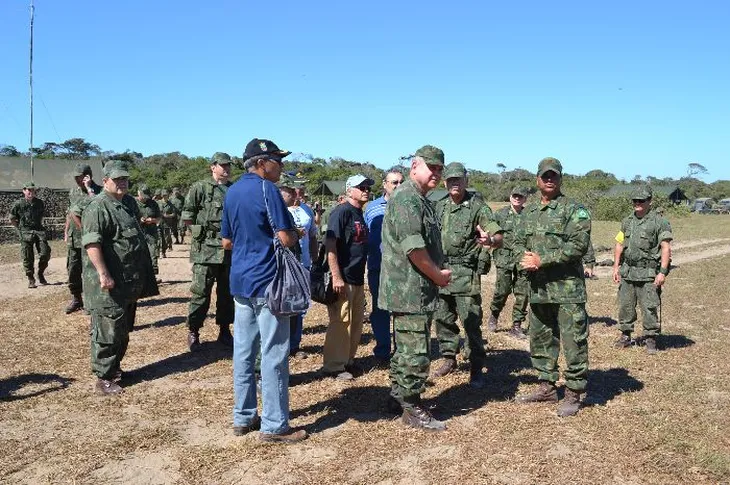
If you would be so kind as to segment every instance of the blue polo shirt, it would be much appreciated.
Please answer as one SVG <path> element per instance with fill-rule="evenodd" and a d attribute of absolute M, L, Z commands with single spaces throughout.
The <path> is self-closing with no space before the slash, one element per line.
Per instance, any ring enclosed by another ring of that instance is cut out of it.
<path fill-rule="evenodd" d="M 230 276 L 231 295 L 245 298 L 264 297 L 266 288 L 274 278 L 276 270 L 273 239 L 278 231 L 295 229 L 291 216 L 276 185 L 254 173 L 246 173 L 228 189 L 224 203 L 221 225 L 221 236 L 233 242 Z M 270 223 L 264 199 L 265 190 L 272 223 Z"/>
<path fill-rule="evenodd" d="M 381 245 L 382 239 L 381 234 L 384 215 L 387 204 L 386 197 L 382 196 L 368 203 L 364 213 L 364 217 L 368 230 L 368 250 L 367 267 L 369 271 L 379 271 L 381 266 L 382 254 Z"/>

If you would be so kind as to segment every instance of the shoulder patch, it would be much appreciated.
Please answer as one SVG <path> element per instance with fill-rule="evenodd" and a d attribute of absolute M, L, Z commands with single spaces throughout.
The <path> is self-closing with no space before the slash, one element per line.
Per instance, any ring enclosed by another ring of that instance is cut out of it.
<path fill-rule="evenodd" d="M 580 208 L 576 213 L 578 218 L 581 219 L 590 219 L 590 215 L 588 211 L 584 208 Z"/>

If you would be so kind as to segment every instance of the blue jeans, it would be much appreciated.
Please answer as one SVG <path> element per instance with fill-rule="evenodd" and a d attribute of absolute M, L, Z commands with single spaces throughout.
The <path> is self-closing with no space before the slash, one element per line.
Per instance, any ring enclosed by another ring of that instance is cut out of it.
<path fill-rule="evenodd" d="M 378 308 L 378 298 L 380 270 L 368 270 L 368 284 L 370 289 L 372 300 L 372 310 L 370 316 L 370 322 L 376 342 L 374 350 L 374 355 L 379 358 L 390 359 L 391 351 L 390 312 Z"/>
<path fill-rule="evenodd" d="M 265 298 L 250 298 L 234 297 L 235 313 L 233 339 L 233 383 L 234 393 L 233 426 L 248 426 L 256 419 L 257 411 L 256 385 L 254 370 L 256 357 L 260 350 L 261 354 L 262 402 L 261 433 L 282 433 L 289 430 L 289 368 L 288 364 L 289 342 L 289 326 L 288 318 L 280 319 L 272 315 L 265 303 Z"/>

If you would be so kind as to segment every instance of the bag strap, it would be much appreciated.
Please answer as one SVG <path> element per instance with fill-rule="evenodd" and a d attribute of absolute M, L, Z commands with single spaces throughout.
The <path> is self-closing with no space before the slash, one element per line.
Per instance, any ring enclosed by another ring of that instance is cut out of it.
<path fill-rule="evenodd" d="M 266 193 L 264 180 L 262 180 L 262 189 L 267 215 L 268 220 L 274 234 L 273 237 L 273 241 L 275 249 L 279 247 L 283 247 L 278 237 L 275 232 L 275 226 L 269 208 L 267 195 Z"/>

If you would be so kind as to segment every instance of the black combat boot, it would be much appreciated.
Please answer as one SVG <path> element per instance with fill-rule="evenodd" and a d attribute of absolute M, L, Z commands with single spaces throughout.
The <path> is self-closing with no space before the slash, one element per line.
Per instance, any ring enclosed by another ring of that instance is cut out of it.
<path fill-rule="evenodd" d="M 187 337 L 187 342 L 190 352 L 194 352 L 198 350 L 201 346 L 199 338 L 199 332 L 196 330 L 190 330 Z"/>
<path fill-rule="evenodd" d="M 227 347 L 233 347 L 233 338 L 230 332 L 229 325 L 221 325 L 219 328 L 219 333 L 217 338 L 217 342 Z"/>
<path fill-rule="evenodd" d="M 580 397 L 581 393 L 577 391 L 574 391 L 566 387 L 565 392 L 565 396 L 563 400 L 558 407 L 557 412 L 558 417 L 567 417 L 576 415 L 582 405 Z"/>
<path fill-rule="evenodd" d="M 623 331 L 622 334 L 618 340 L 614 343 L 614 347 L 617 348 L 627 348 L 631 346 L 632 342 L 631 336 L 631 332 L 629 331 Z"/>
<path fill-rule="evenodd" d="M 457 369 L 457 366 L 455 357 L 446 357 L 444 363 L 431 374 L 431 378 L 439 378 L 447 375 L 451 373 Z"/>
<path fill-rule="evenodd" d="M 524 340 L 527 339 L 527 336 L 521 327 L 521 325 L 519 322 L 515 322 L 509 332 L 510 336 L 511 336 L 520 340 Z"/>
<path fill-rule="evenodd" d="M 482 365 L 475 365 L 472 363 L 470 370 L 470 375 L 469 386 L 475 389 L 482 389 L 486 387 L 487 383 L 482 369 Z"/>
<path fill-rule="evenodd" d="M 488 321 L 487 328 L 488 326 L 488 332 L 496 332 L 497 329 L 498 317 L 491 315 Z"/>
<path fill-rule="evenodd" d="M 541 381 L 540 385 L 537 390 L 529 394 L 521 395 L 516 398 L 516 402 L 521 403 L 552 402 L 558 402 L 557 390 L 555 384 L 547 381 Z"/>
<path fill-rule="evenodd" d="M 48 283 L 44 276 L 44 270 L 39 270 L 38 273 L 38 282 L 42 285 L 48 285 Z"/>
<path fill-rule="evenodd" d="M 112 380 L 107 380 L 99 378 L 96 383 L 95 388 L 96 394 L 106 396 L 112 396 L 122 394 L 123 390 L 117 383 Z"/>
<path fill-rule="evenodd" d="M 80 294 L 74 294 L 71 301 L 68 304 L 65 310 L 65 314 L 70 314 L 83 308 L 83 303 Z"/>
<path fill-rule="evenodd" d="M 31 274 L 29 275 L 27 275 L 28 281 L 28 288 L 36 288 L 36 281 L 33 275 Z"/>
<path fill-rule="evenodd" d="M 403 410 L 402 419 L 404 424 L 411 427 L 423 429 L 429 431 L 442 431 L 446 429 L 446 425 L 445 423 L 434 418 L 426 408 L 419 402 L 405 406 Z"/>

